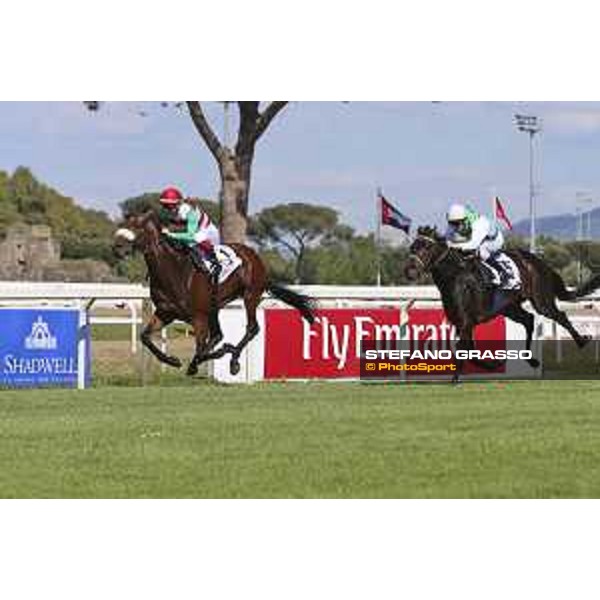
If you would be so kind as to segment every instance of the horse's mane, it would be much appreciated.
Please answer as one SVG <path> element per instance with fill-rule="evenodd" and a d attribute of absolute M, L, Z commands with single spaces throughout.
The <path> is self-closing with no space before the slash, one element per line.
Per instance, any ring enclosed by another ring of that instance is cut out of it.
<path fill-rule="evenodd" d="M 127 221 L 131 219 L 135 219 L 134 228 L 145 230 L 148 234 L 151 227 L 156 236 L 151 236 L 157 239 L 147 240 L 147 249 L 154 248 L 160 254 L 159 246 L 162 246 L 163 250 L 168 249 L 171 256 L 180 260 L 184 259 L 185 254 L 180 252 L 177 242 L 161 236 L 160 232 L 163 225 L 160 215 L 152 208 L 143 213 L 131 214 L 125 216 L 125 226 L 127 225 Z"/>
<path fill-rule="evenodd" d="M 123 219 L 121 222 L 120 226 L 125 227 L 129 225 L 136 227 L 144 227 L 149 222 L 158 227 L 160 227 L 160 218 L 152 208 L 142 213 L 138 213 L 133 211 L 124 214 Z"/>
<path fill-rule="evenodd" d="M 147 223 L 151 223 L 156 226 L 160 228 L 160 217 L 154 209 L 150 209 L 138 216 L 144 225 Z"/>
<path fill-rule="evenodd" d="M 427 226 L 422 226 L 417 229 L 417 236 L 425 238 L 444 248 L 445 252 L 444 257 L 448 264 L 454 264 L 463 267 L 467 264 L 469 265 L 473 263 L 466 263 L 463 254 L 458 249 L 448 246 L 445 236 L 438 231 L 436 226 L 432 226 L 426 225 Z"/>
<path fill-rule="evenodd" d="M 443 242 L 444 238 L 438 231 L 436 226 L 420 226 L 417 231 L 417 235 L 431 239 L 437 242 Z"/>

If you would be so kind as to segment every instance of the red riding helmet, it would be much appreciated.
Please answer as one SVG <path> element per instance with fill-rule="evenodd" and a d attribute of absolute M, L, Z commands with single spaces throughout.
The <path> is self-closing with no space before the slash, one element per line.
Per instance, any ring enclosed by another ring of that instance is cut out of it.
<path fill-rule="evenodd" d="M 166 189 L 161 193 L 160 198 L 160 203 L 165 206 L 175 206 L 181 203 L 184 198 L 182 193 L 177 188 L 171 187 Z"/>

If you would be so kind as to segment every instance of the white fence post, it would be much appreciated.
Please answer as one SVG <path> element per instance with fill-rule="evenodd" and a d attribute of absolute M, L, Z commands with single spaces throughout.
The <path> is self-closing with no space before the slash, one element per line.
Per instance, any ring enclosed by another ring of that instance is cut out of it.
<path fill-rule="evenodd" d="M 80 300 L 79 304 L 78 317 L 77 348 L 77 389 L 82 390 L 86 388 L 87 372 L 87 359 L 86 361 L 88 350 L 87 346 L 88 310 L 88 304 Z"/>
<path fill-rule="evenodd" d="M 131 318 L 131 353 L 135 355 L 137 353 L 138 335 L 138 317 L 136 303 L 135 301 L 129 301 L 128 304 L 130 310 Z"/>

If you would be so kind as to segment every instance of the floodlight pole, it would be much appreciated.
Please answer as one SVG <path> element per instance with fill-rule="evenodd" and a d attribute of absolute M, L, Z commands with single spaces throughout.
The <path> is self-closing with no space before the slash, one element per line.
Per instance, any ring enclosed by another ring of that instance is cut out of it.
<path fill-rule="evenodd" d="M 515 117 L 515 123 L 518 130 L 529 134 L 529 202 L 530 224 L 530 252 L 536 253 L 536 215 L 535 194 L 534 171 L 534 136 L 541 131 L 541 121 L 535 116 L 517 114 Z"/>
<path fill-rule="evenodd" d="M 529 138 L 530 142 L 529 147 L 529 182 L 530 186 L 529 193 L 530 229 L 530 252 L 535 254 L 536 248 L 536 216 L 535 195 L 534 172 L 534 132 L 529 132 Z"/>
<path fill-rule="evenodd" d="M 382 283 L 382 217 L 383 219 L 382 210 L 383 206 L 382 197 L 382 191 L 380 187 L 378 187 L 376 193 L 376 213 L 377 217 L 376 236 L 376 248 L 377 264 L 376 283 L 377 287 L 381 287 Z"/>
<path fill-rule="evenodd" d="M 577 268 L 577 277 L 578 285 L 581 285 L 583 280 L 583 256 L 585 244 L 591 242 L 591 208 L 586 209 L 586 205 L 590 206 L 593 201 L 591 197 L 584 192 L 576 192 L 576 208 L 577 230 L 576 238 L 578 251 Z"/>

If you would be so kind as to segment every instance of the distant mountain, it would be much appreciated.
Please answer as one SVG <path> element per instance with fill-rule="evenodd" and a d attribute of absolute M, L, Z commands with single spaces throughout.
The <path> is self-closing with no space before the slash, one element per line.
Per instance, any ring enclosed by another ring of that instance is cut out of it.
<path fill-rule="evenodd" d="M 546 235 L 561 240 L 573 240 L 577 239 L 578 219 L 575 214 L 564 214 L 555 216 L 539 217 L 536 220 L 536 231 L 538 235 Z M 600 207 L 591 211 L 591 236 L 595 239 L 600 239 Z M 529 219 L 525 219 L 514 224 L 513 229 L 513 233 L 528 236 L 530 224 Z M 588 216 L 586 213 L 585 218 L 585 230 L 587 233 L 587 222 Z"/>

